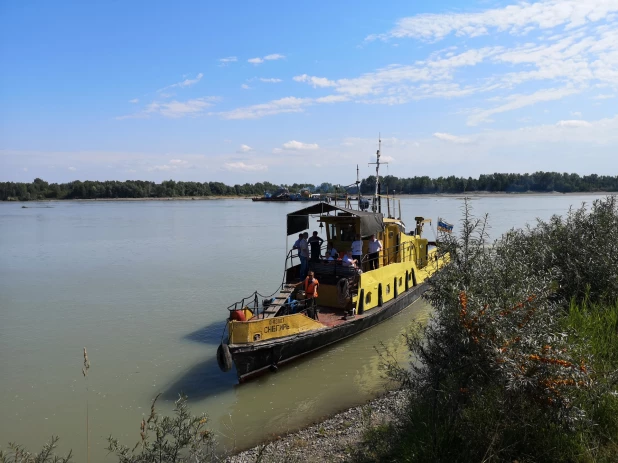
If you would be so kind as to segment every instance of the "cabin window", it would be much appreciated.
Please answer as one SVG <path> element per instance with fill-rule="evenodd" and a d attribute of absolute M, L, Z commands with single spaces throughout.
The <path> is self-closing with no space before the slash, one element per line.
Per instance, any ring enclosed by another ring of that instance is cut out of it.
<path fill-rule="evenodd" d="M 402 284 L 402 280 L 403 282 L 402 277 L 399 277 L 399 283 L 398 283 L 400 287 Z"/>
<path fill-rule="evenodd" d="M 390 284 L 387 284 L 386 289 L 386 294 L 390 294 L 391 288 L 390 289 Z"/>
<path fill-rule="evenodd" d="M 372 293 L 370 292 L 368 292 L 365 297 L 365 304 L 367 305 L 371 303 Z"/>

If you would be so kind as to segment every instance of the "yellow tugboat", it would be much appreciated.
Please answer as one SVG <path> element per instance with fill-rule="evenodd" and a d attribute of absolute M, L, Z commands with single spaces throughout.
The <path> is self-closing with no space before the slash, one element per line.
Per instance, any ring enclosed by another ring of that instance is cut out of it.
<path fill-rule="evenodd" d="M 416 216 L 414 229 L 407 234 L 401 216 L 401 207 L 397 218 L 394 200 L 387 198 L 387 215 L 383 215 L 379 187 L 380 150 L 378 148 L 376 166 L 376 189 L 370 211 L 368 201 L 358 194 L 356 210 L 348 200 L 342 205 L 320 202 L 287 215 L 287 236 L 296 235 L 310 229 L 310 219 L 317 221 L 326 231 L 326 239 L 311 243 L 312 256 L 308 256 L 308 246 L 299 239 L 300 249 L 288 252 L 282 285 L 276 293 L 261 300 L 258 292 L 228 307 L 227 339 L 222 342 L 217 351 L 218 364 L 223 371 L 228 371 L 235 365 L 240 383 L 267 370 L 275 371 L 284 363 L 368 329 L 397 314 L 421 296 L 427 289 L 427 280 L 448 262 L 448 255 L 440 255 L 434 242 L 422 237 L 423 226 L 431 221 Z M 439 222 L 439 230 L 450 231 L 451 225 Z"/>

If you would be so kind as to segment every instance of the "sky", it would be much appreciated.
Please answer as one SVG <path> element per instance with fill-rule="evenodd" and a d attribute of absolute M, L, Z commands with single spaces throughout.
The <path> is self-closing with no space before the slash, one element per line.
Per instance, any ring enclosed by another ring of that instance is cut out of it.
<path fill-rule="evenodd" d="M 0 181 L 32 181 L 36 176 L 52 183 L 79 180 L 145 180 L 220 181 L 230 184 L 265 181 L 276 183 L 353 183 L 359 166 L 361 178 L 372 174 L 379 134 L 382 139 L 383 176 L 473 176 L 498 172 L 553 171 L 586 174 L 618 175 L 618 0 L 553 0 L 522 2 L 482 0 L 388 1 L 238 2 L 178 1 L 65 1 L 4 0 L 0 5 Z"/>

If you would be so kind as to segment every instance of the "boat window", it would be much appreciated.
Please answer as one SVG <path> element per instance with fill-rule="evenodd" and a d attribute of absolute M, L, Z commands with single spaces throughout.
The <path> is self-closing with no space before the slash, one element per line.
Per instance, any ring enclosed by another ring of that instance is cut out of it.
<path fill-rule="evenodd" d="M 371 303 L 371 299 L 372 293 L 370 292 L 369 291 L 366 295 L 365 300 L 365 304 L 367 304 Z"/>
<path fill-rule="evenodd" d="M 402 285 L 402 281 L 403 281 L 401 276 L 400 278 L 399 276 L 399 285 L 401 286 Z"/>
<path fill-rule="evenodd" d="M 390 289 L 390 284 L 387 284 L 386 289 L 386 294 L 390 294 L 391 288 Z"/>

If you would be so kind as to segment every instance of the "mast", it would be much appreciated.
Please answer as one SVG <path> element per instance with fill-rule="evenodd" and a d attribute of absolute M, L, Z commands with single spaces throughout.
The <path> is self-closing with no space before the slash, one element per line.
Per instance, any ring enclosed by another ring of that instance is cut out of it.
<path fill-rule="evenodd" d="M 359 211 L 362 210 L 361 207 L 361 196 L 360 183 L 361 183 L 359 179 L 359 168 L 357 163 L 357 181 L 356 179 L 358 202 L 358 209 Z"/>
<path fill-rule="evenodd" d="M 379 144 L 378 149 L 376 155 L 377 155 L 377 159 L 375 163 L 369 163 L 376 165 L 376 186 L 373 201 L 372 207 L 372 211 L 381 213 L 381 202 L 379 194 L 380 193 L 379 170 L 380 165 L 381 145 L 381 134 L 379 134 Z M 387 162 L 382 164 L 388 164 Z"/>

